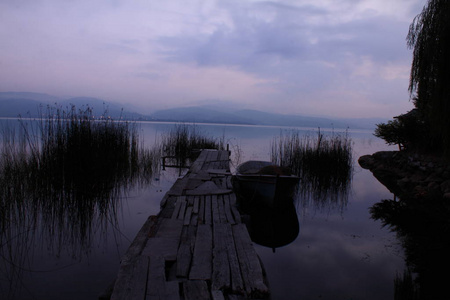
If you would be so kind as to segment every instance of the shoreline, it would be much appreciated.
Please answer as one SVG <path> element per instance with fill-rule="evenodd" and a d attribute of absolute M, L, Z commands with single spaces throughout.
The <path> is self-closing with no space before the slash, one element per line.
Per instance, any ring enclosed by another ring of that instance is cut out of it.
<path fill-rule="evenodd" d="M 382 151 L 369 155 L 363 155 L 358 160 L 359 165 L 364 169 L 371 171 L 375 178 L 388 188 L 394 195 L 403 198 L 422 198 L 437 197 L 446 199 L 450 199 L 450 164 L 441 157 L 420 154 L 403 151 Z"/>

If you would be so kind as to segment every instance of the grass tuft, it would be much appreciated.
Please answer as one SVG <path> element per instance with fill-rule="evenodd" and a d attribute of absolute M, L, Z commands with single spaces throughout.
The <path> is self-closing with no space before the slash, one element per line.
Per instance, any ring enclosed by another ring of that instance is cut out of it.
<path fill-rule="evenodd" d="M 295 131 L 287 135 L 281 135 L 272 141 L 271 160 L 275 163 L 281 166 L 290 168 L 292 172 L 300 177 L 300 193 L 303 198 L 310 201 L 312 200 L 323 209 L 331 203 L 342 208 L 346 201 L 348 195 L 348 191 L 351 184 L 353 168 L 352 149 L 352 143 L 347 133 L 343 134 L 336 134 L 334 133 L 330 136 L 326 136 L 318 130 L 317 136 L 313 137 L 309 135 L 300 136 L 299 132 Z"/>
<path fill-rule="evenodd" d="M 41 114 L 41 119 L 31 121 L 20 119 L 20 129 L 3 128 L 0 156 L 0 244 L 13 241 L 13 231 L 17 230 L 30 231 L 26 228 L 41 228 L 46 231 L 40 234 L 44 236 L 51 235 L 57 239 L 49 239 L 58 252 L 63 245 L 71 244 L 74 248 L 85 249 L 91 242 L 91 232 L 94 227 L 115 223 L 118 201 L 119 197 L 135 184 L 150 181 L 158 159 L 157 151 L 147 150 L 139 146 L 138 130 L 135 123 L 116 121 L 107 118 L 95 119 L 91 108 L 77 110 L 75 106 L 65 109 L 48 106 L 46 112 Z"/>
<path fill-rule="evenodd" d="M 220 139 L 210 137 L 201 132 L 195 125 L 180 124 L 176 124 L 174 128 L 166 135 L 162 136 L 161 147 L 161 152 L 163 156 L 175 158 L 177 166 L 185 167 L 196 159 L 202 149 L 211 149 L 224 150 L 224 138 Z"/>

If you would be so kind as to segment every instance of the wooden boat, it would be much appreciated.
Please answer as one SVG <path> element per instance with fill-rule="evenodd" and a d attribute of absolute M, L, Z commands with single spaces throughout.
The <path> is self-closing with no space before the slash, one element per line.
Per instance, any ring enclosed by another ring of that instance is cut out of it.
<path fill-rule="evenodd" d="M 277 203 L 277 198 L 280 201 L 286 201 L 283 199 L 292 199 L 295 193 L 299 181 L 299 177 L 293 175 L 287 170 L 270 162 L 264 161 L 248 161 L 238 166 L 234 180 L 234 185 L 237 193 L 245 205 L 252 205 L 252 202 L 256 201 L 269 207 L 273 207 L 283 203 Z"/>

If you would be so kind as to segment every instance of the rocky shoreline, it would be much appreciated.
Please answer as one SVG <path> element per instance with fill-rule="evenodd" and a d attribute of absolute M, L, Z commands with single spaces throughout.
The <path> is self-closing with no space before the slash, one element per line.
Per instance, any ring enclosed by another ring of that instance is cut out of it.
<path fill-rule="evenodd" d="M 450 163 L 440 157 L 423 155 L 415 153 L 409 153 L 405 151 L 382 151 L 369 155 L 364 155 L 359 158 L 358 162 L 362 168 L 370 170 L 377 179 L 391 191 L 395 195 L 401 198 L 422 198 L 437 197 L 450 199 Z"/>

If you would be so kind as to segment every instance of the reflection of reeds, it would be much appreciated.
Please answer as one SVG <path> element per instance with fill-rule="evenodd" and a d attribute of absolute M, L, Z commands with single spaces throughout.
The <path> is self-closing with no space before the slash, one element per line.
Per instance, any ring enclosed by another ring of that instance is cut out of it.
<path fill-rule="evenodd" d="M 319 131 L 316 137 L 312 137 L 309 135 L 300 136 L 299 132 L 293 132 L 289 135 L 281 135 L 273 141 L 272 146 L 271 159 L 274 163 L 290 168 L 294 174 L 300 176 L 300 194 L 306 200 L 313 200 L 315 204 L 323 208 L 328 205 L 338 205 L 341 209 L 346 201 L 352 177 L 353 162 L 352 161 L 352 149 L 351 140 L 347 134 L 343 135 L 334 133 L 330 136 L 325 136 Z"/>
<path fill-rule="evenodd" d="M 37 213 L 44 213 L 45 219 L 55 226 L 54 222 L 73 226 L 79 222 L 82 233 L 92 218 L 92 214 L 106 215 L 110 209 L 114 209 L 114 199 L 138 179 L 150 180 L 154 156 L 151 151 L 139 148 L 137 129 L 134 124 L 127 122 L 118 122 L 108 119 L 94 120 L 91 109 L 77 111 L 74 107 L 67 111 L 57 108 L 49 108 L 47 115 L 36 122 L 28 122 L 21 120 L 21 129 L 19 133 L 4 128 L 0 162 L 2 183 L 1 194 L 1 207 L 9 207 L 6 212 L 20 212 L 31 204 Z M 10 218 L 18 217 L 24 213 L 18 213 Z M 60 212 L 67 212 L 63 217 Z"/>
<path fill-rule="evenodd" d="M 57 108 L 48 108 L 47 114 L 34 121 L 20 120 L 21 125 L 18 132 L 10 128 L 3 128 L 0 154 L 0 255 L 12 264 L 2 269 L 13 277 L 19 274 L 14 266 L 21 266 L 20 258 L 21 249 L 27 249 L 33 239 L 45 240 L 48 250 L 57 254 L 64 248 L 76 255 L 89 248 L 95 231 L 104 232 L 109 223 L 115 223 L 119 196 L 138 181 L 149 181 L 153 170 L 156 152 L 139 148 L 138 132 L 135 124 L 107 119 L 94 120 L 91 109 L 81 110 L 71 107 L 68 111 Z"/>
<path fill-rule="evenodd" d="M 223 139 L 217 139 L 207 136 L 199 131 L 195 125 L 177 124 L 173 129 L 163 136 L 161 141 L 162 155 L 175 158 L 178 166 L 184 167 L 188 163 L 194 161 L 200 152 L 201 149 L 218 149 L 220 150 L 224 148 L 224 143 Z"/>

